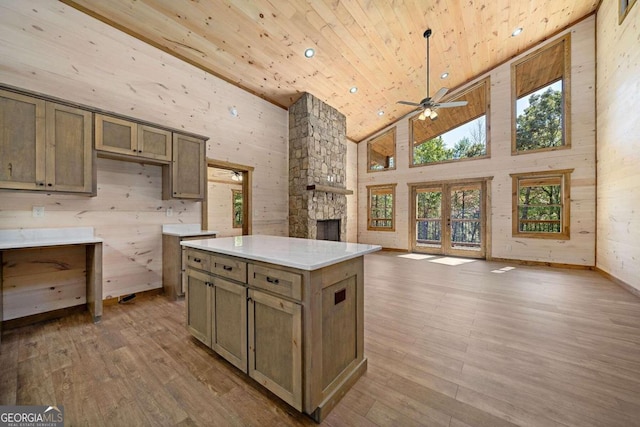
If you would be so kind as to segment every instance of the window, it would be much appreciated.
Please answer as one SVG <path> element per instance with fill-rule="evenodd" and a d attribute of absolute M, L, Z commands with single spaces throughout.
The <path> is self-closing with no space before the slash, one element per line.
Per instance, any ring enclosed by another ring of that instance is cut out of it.
<path fill-rule="evenodd" d="M 374 138 L 367 143 L 368 172 L 376 171 L 391 170 L 395 169 L 396 131 L 396 127 L 395 127 Z"/>
<path fill-rule="evenodd" d="M 243 222 L 243 195 L 242 190 L 232 189 L 232 214 L 233 228 L 242 228 Z"/>
<path fill-rule="evenodd" d="M 394 216 L 395 190 L 396 184 L 390 184 L 390 185 L 368 186 L 368 230 L 391 231 L 395 231 Z"/>
<path fill-rule="evenodd" d="M 570 182 L 573 169 L 563 170 L 516 174 L 511 174 L 513 182 L 513 236 L 561 239 L 570 239 Z"/>
<path fill-rule="evenodd" d="M 570 107 L 570 34 L 512 64 L 512 100 L 513 104 L 512 123 L 512 155 L 543 150 L 552 150 L 570 147 L 569 127 Z"/>
<path fill-rule="evenodd" d="M 621 24 L 624 20 L 628 14 L 631 8 L 636 2 L 636 0 L 619 0 L 619 24 Z"/>
<path fill-rule="evenodd" d="M 437 111 L 439 115 L 434 119 L 419 120 L 419 113 L 409 120 L 410 139 L 413 143 L 410 161 L 410 166 L 416 166 L 453 161 L 472 158 L 483 158 L 489 156 L 488 124 L 489 112 L 489 79 L 487 78 L 455 97 L 447 101 L 468 101 L 468 106 L 443 109 Z"/>

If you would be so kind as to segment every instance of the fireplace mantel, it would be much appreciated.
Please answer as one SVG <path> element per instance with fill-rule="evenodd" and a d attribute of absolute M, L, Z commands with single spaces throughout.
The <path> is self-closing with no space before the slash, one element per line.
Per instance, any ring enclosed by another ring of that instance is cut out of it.
<path fill-rule="evenodd" d="M 348 195 L 352 195 L 354 191 L 346 189 L 337 187 L 336 187 L 325 185 L 320 185 L 317 184 L 313 185 L 309 185 L 307 186 L 307 190 L 312 191 L 319 191 L 323 192 L 341 194 Z"/>

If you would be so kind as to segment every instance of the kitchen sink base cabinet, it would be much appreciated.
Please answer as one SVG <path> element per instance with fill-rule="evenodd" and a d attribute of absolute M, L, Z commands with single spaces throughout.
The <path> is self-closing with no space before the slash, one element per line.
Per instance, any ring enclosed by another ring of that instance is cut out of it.
<path fill-rule="evenodd" d="M 366 370 L 368 362 L 364 356 L 364 299 L 364 268 L 363 255 L 313 270 L 306 270 L 198 250 L 188 247 L 187 252 L 187 323 L 192 335 L 296 409 L 309 415 L 320 423 Z"/>

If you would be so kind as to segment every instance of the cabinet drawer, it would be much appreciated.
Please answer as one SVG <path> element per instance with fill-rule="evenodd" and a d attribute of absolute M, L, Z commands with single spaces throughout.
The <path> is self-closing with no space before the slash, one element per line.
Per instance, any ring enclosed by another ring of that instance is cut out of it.
<path fill-rule="evenodd" d="M 250 264 L 249 265 L 249 274 L 248 283 L 253 286 L 267 290 L 271 292 L 297 300 L 301 300 L 302 296 L 302 280 L 301 275 L 281 270 Z"/>
<path fill-rule="evenodd" d="M 247 277 L 247 263 L 232 258 L 218 255 L 211 255 L 211 266 L 210 271 L 214 274 L 244 283 L 246 283 Z"/>
<path fill-rule="evenodd" d="M 186 250 L 186 266 L 200 270 L 211 271 L 210 269 L 212 264 L 211 261 L 211 255 L 204 252 L 191 249 Z"/>

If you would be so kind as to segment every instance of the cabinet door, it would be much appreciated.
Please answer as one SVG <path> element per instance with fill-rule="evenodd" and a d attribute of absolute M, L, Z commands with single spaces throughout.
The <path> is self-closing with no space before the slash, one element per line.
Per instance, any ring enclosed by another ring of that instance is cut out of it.
<path fill-rule="evenodd" d="M 172 132 L 144 125 L 138 125 L 137 147 L 139 156 L 147 157 L 152 159 L 170 161 L 172 160 Z"/>
<path fill-rule="evenodd" d="M 137 155 L 137 124 L 122 119 L 96 114 L 95 117 L 95 148 L 98 150 L 122 154 Z"/>
<path fill-rule="evenodd" d="M 205 142 L 200 139 L 173 133 L 173 160 L 171 174 L 171 198 L 204 199 L 205 183 Z"/>
<path fill-rule="evenodd" d="M 46 107 L 46 183 L 47 189 L 58 191 L 91 193 L 93 189 L 92 119 L 91 112 L 47 102 Z"/>
<path fill-rule="evenodd" d="M 247 290 L 245 286 L 215 277 L 214 284 L 213 325 L 212 336 L 212 349 L 242 371 L 247 373 Z"/>
<path fill-rule="evenodd" d="M 45 189 L 45 101 L 5 91 L 0 91 L 0 188 L 30 190 Z"/>
<path fill-rule="evenodd" d="M 249 298 L 249 375 L 299 411 L 302 411 L 302 314 L 300 305 L 250 288 Z"/>
<path fill-rule="evenodd" d="M 186 299 L 187 315 L 187 328 L 193 336 L 211 348 L 212 324 L 212 311 L 213 279 L 207 274 L 188 269 L 186 273 L 187 275 Z"/>

